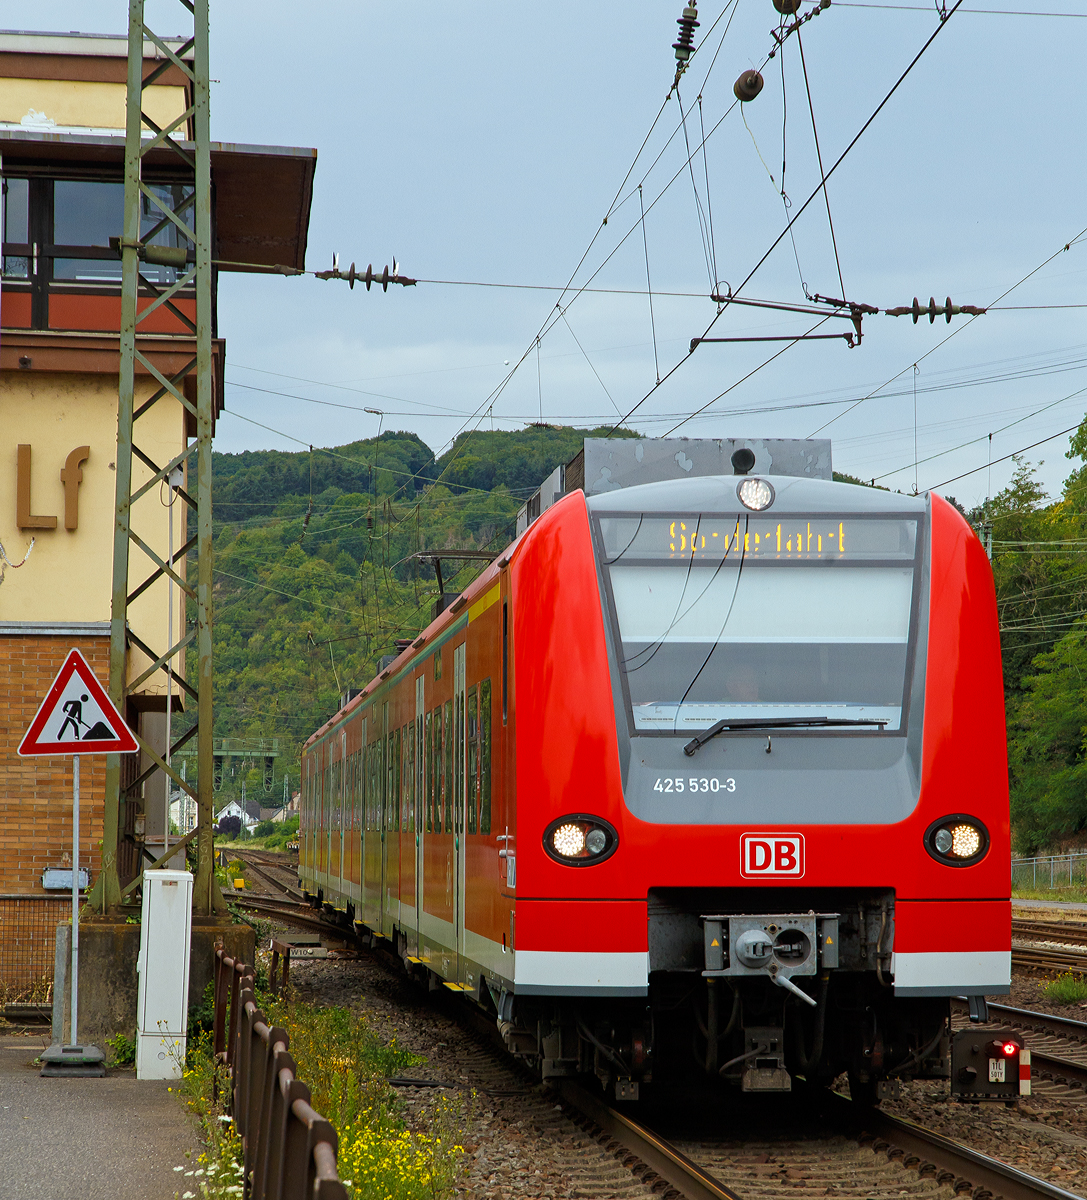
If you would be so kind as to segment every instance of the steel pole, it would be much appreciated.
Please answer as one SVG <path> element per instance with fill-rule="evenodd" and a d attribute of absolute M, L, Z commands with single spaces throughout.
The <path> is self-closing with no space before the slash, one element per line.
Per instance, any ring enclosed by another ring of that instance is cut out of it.
<path fill-rule="evenodd" d="M 212 384 L 212 222 L 210 140 L 209 0 L 195 0 L 194 7 L 194 129 L 196 166 L 195 233 L 197 324 L 197 593 L 198 713 L 197 788 L 198 797 L 197 874 L 194 884 L 194 911 L 204 914 L 227 910 L 214 876 L 213 849 L 213 640 L 212 432 L 214 418 Z"/>
<path fill-rule="evenodd" d="M 72 894 L 71 989 L 70 1045 L 78 1045 L 78 974 L 79 940 L 79 822 L 80 790 L 80 755 L 73 756 L 73 841 L 72 864 L 73 871 Z"/>
<path fill-rule="evenodd" d="M 115 506 L 111 610 L 109 694 L 122 718 L 126 718 L 125 691 L 127 655 L 127 612 L 131 510 L 132 446 L 138 274 L 139 270 L 140 200 L 141 95 L 144 35 L 143 0 L 129 0 L 129 24 L 123 232 L 122 241 L 122 289 L 118 407 L 118 441 L 116 461 Z M 102 866 L 92 899 L 99 912 L 116 911 L 121 899 L 116 857 L 120 834 L 121 776 L 120 754 L 107 755 Z"/>

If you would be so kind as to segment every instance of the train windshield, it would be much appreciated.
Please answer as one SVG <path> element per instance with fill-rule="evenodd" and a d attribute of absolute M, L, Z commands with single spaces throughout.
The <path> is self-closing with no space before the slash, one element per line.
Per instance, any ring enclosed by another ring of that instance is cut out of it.
<path fill-rule="evenodd" d="M 724 719 L 830 718 L 874 722 L 853 732 L 873 734 L 902 730 L 917 560 L 917 522 L 913 518 L 720 516 L 699 514 L 682 516 L 600 516 L 599 525 L 610 601 L 619 637 L 620 661 L 635 731 L 688 734 Z"/>

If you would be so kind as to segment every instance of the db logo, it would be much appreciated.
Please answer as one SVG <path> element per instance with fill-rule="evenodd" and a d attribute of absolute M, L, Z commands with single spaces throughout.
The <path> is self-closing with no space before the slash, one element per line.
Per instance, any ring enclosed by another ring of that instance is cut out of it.
<path fill-rule="evenodd" d="M 741 836 L 741 875 L 748 878 L 773 877 L 800 877 L 804 875 L 804 837 L 800 834 L 784 833 L 748 833 Z"/>

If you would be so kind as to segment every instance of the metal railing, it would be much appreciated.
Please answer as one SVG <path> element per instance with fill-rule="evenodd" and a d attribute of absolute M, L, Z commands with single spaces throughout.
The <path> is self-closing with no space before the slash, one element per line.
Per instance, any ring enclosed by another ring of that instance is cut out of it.
<path fill-rule="evenodd" d="M 231 1114 L 244 1151 L 245 1196 L 250 1200 L 347 1200 L 347 1192 L 337 1173 L 338 1136 L 332 1125 L 312 1108 L 310 1089 L 296 1077 L 297 1067 L 289 1052 L 289 1037 L 284 1029 L 269 1026 L 256 1004 L 253 966 L 234 961 L 219 947 L 216 952 L 215 997 L 213 1036 L 216 1061 L 226 1067 L 229 1077 Z"/>
<path fill-rule="evenodd" d="M 26 894 L 0 894 L 0 997 L 9 1001 L 31 996 L 40 1001 L 45 1001 L 54 977 L 56 927 L 71 918 L 71 903 L 62 896 Z"/>
<path fill-rule="evenodd" d="M 1011 859 L 1012 889 L 1053 890 L 1078 886 L 1087 888 L 1087 852 L 1058 855 Z"/>

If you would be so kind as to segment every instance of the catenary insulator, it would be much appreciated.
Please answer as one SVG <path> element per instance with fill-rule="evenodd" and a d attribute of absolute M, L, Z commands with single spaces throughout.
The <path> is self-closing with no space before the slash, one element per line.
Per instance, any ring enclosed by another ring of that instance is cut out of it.
<path fill-rule="evenodd" d="M 673 45 L 677 62 L 681 67 L 685 66 L 693 51 L 693 41 L 694 31 L 700 24 L 697 18 L 697 8 L 693 5 L 684 6 L 682 16 L 676 21 L 680 28 L 679 38 Z"/>
<path fill-rule="evenodd" d="M 780 14 L 787 15 L 795 14 L 799 10 L 800 6 L 801 0 L 773 0 L 774 7 Z"/>
<path fill-rule="evenodd" d="M 749 70 L 742 73 L 737 79 L 734 85 L 734 93 L 737 99 L 744 102 L 752 100 L 763 90 L 764 82 L 762 75 L 757 70 Z"/>

